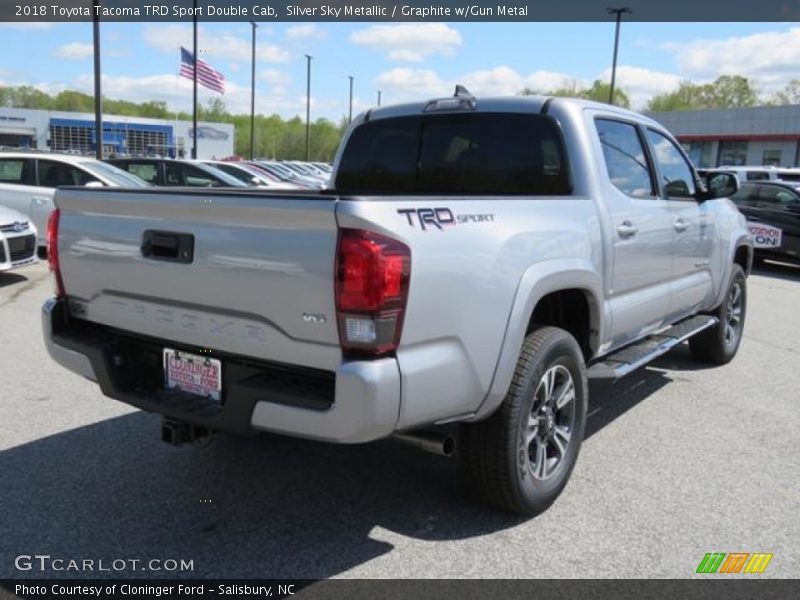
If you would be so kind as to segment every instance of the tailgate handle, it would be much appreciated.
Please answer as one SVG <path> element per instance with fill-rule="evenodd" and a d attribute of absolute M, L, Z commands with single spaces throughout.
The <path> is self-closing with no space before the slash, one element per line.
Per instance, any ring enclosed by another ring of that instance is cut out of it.
<path fill-rule="evenodd" d="M 194 235 L 190 234 L 155 230 L 146 230 L 143 234 L 141 253 L 145 258 L 170 262 L 193 263 Z"/>

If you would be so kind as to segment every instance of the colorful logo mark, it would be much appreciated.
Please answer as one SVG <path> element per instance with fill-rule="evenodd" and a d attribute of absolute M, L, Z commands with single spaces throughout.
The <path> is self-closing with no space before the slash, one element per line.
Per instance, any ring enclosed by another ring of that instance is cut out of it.
<path fill-rule="evenodd" d="M 706 553 L 700 564 L 697 568 L 696 572 L 700 574 L 737 574 L 741 573 L 750 574 L 759 574 L 764 572 L 767 566 L 773 557 L 773 553 Z"/>

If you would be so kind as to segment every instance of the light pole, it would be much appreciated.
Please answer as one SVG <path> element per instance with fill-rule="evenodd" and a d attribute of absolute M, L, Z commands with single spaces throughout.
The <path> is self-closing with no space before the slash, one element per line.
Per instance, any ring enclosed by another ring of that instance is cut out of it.
<path fill-rule="evenodd" d="M 349 112 L 348 123 L 352 122 L 353 95 L 353 90 L 354 76 L 348 76 L 349 80 Z"/>
<path fill-rule="evenodd" d="M 255 134 L 255 95 L 256 73 L 256 30 L 257 26 L 256 22 L 251 22 L 252 28 L 252 67 L 251 76 L 251 111 L 250 148 L 250 161 L 254 160 Z"/>
<path fill-rule="evenodd" d="M 99 0 L 94 0 L 93 37 L 94 69 L 94 84 L 95 134 L 96 156 L 97 160 L 103 160 L 103 136 L 102 113 L 102 96 L 100 42 L 100 32 L 98 7 L 99 5 Z"/>
<path fill-rule="evenodd" d="M 379 89 L 377 92 L 377 106 L 380 107 L 381 105 L 381 92 Z"/>
<path fill-rule="evenodd" d="M 633 11 L 628 7 L 623 7 L 619 8 L 607 8 L 608 14 L 615 14 L 616 18 L 615 39 L 613 57 L 611 79 L 609 94 L 609 104 L 614 104 L 614 98 L 615 84 L 618 49 L 620 28 L 621 18 L 622 14 L 629 14 Z"/>
<path fill-rule="evenodd" d="M 305 160 L 309 161 L 310 137 L 310 97 L 311 75 L 311 64 L 312 56 L 306 54 L 305 56 L 307 60 L 307 81 L 306 116 L 306 129 L 305 152 Z"/>

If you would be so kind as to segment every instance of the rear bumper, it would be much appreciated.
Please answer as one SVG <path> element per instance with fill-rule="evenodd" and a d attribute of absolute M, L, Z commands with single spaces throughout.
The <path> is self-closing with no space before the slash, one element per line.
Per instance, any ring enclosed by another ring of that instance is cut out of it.
<path fill-rule="evenodd" d="M 396 358 L 388 358 L 372 361 L 343 362 L 334 373 L 283 365 L 258 363 L 243 357 L 221 355 L 214 357 L 223 360 L 223 401 L 221 405 L 199 397 L 163 389 L 163 369 L 160 358 L 164 346 L 194 351 L 178 343 L 139 337 L 134 334 L 101 327 L 69 317 L 66 302 L 50 298 L 42 307 L 42 322 L 45 345 L 52 359 L 69 370 L 97 383 L 105 395 L 145 410 L 216 430 L 243 434 L 266 431 L 338 443 L 359 443 L 387 437 L 396 429 L 400 406 L 400 375 Z"/>

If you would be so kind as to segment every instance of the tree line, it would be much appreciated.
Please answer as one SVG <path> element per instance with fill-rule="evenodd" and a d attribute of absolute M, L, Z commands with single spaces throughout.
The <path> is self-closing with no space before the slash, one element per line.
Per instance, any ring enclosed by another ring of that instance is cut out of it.
<path fill-rule="evenodd" d="M 756 85 L 748 78 L 736 75 L 722 75 L 711 83 L 699 84 L 686 80 L 681 82 L 676 90 L 656 95 L 649 100 L 645 108 L 646 112 L 661 112 L 724 108 L 734 108 L 758 106 L 768 106 L 800 104 L 800 79 L 792 79 L 780 90 L 768 96 L 761 95 Z M 525 88 L 519 93 L 523 95 L 538 94 L 581 98 L 608 103 L 610 84 L 595 79 L 591 87 L 586 87 L 577 81 L 568 82 L 560 88 L 544 92 Z M 615 104 L 626 108 L 630 107 L 629 95 L 618 86 L 615 90 Z"/>
<path fill-rule="evenodd" d="M 255 156 L 262 158 L 274 158 L 290 160 L 301 160 L 305 158 L 305 121 L 299 117 L 285 119 L 276 114 L 270 115 L 257 114 L 255 118 Z M 94 96 L 77 91 L 67 90 L 51 95 L 31 86 L 0 87 L 0 107 L 4 107 L 94 113 Z M 250 114 L 231 114 L 222 99 L 214 98 L 198 108 L 198 120 L 233 124 L 235 128 L 235 153 L 242 156 L 249 156 L 250 133 Z M 112 115 L 173 120 L 192 120 L 192 115 L 187 112 L 171 112 L 165 101 L 150 101 L 138 103 L 125 100 L 116 100 L 103 97 L 103 112 Z M 321 117 L 310 124 L 310 144 L 309 159 L 317 161 L 331 161 L 347 124 L 344 117 L 338 124 Z"/>

